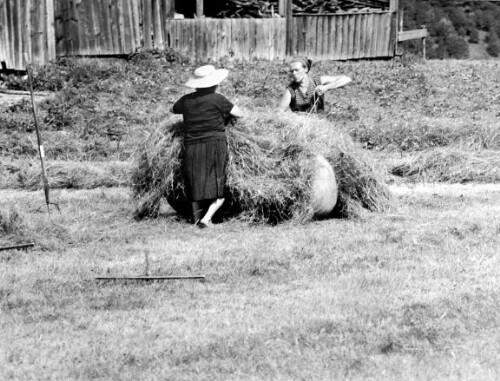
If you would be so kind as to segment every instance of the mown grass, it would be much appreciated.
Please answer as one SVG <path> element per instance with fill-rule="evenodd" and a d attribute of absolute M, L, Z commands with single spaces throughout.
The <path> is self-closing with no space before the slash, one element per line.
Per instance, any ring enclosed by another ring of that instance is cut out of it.
<path fill-rule="evenodd" d="M 312 69 L 315 74 L 346 74 L 353 78 L 352 84 L 327 94 L 325 118 L 332 122 L 333 127 L 347 132 L 359 143 L 376 154 L 374 158 L 386 166 L 403 164 L 394 160 L 400 155 L 414 157 L 424 151 L 447 147 L 457 147 L 471 155 L 480 150 L 498 151 L 500 147 L 498 103 L 500 67 L 498 61 L 421 61 L 412 57 L 393 61 L 317 62 Z M 68 59 L 39 68 L 35 74 L 35 87 L 40 90 L 52 90 L 56 93 L 39 104 L 39 111 L 47 160 L 78 162 L 83 161 L 124 161 L 132 164 L 139 141 L 143 141 L 156 125 L 169 117 L 169 109 L 180 96 L 190 91 L 183 85 L 198 64 L 171 52 L 145 52 L 125 60 Z M 222 60 L 216 64 L 230 69 L 230 77 L 219 86 L 221 92 L 244 107 L 275 107 L 288 81 L 286 63 L 262 61 L 241 62 Z M 12 161 L 37 158 L 37 146 L 30 104 L 26 102 L 4 108 L 0 114 L 0 156 Z M 14 88 L 25 88 L 27 84 L 19 80 L 8 84 Z M 2 187 L 15 186 L 9 182 Z"/>
<path fill-rule="evenodd" d="M 414 59 L 404 59 L 396 61 L 317 62 L 312 70 L 315 75 L 345 73 L 353 78 L 353 82 L 343 89 L 328 94 L 326 117 L 370 149 L 404 151 L 415 151 L 458 143 L 478 148 L 499 149 L 500 142 L 497 104 L 499 100 L 500 64 L 495 61 L 454 61 L 424 62 Z M 199 63 L 176 57 L 166 60 L 164 55 L 144 53 L 130 60 L 110 60 L 70 59 L 41 68 L 37 73 L 37 89 L 58 91 L 39 106 L 46 135 L 48 158 L 99 160 L 105 157 L 128 159 L 133 152 L 135 143 L 152 124 L 165 118 L 173 102 L 190 90 L 182 86 Z M 218 64 L 231 70 L 230 77 L 219 87 L 222 93 L 248 107 L 258 106 L 271 107 L 276 105 L 288 81 L 286 64 L 281 61 L 275 62 L 262 61 L 234 62 L 221 60 Z M 2 131 L 7 137 L 1 142 L 0 151 L 2 155 L 33 155 L 36 148 L 32 138 L 34 128 L 28 102 L 6 108 L 1 116 Z"/>
<path fill-rule="evenodd" d="M 2 379 L 56 378 L 67 379 L 166 379 L 181 380 L 214 379 L 497 379 L 499 375 L 499 282 L 500 192 L 495 185 L 392 186 L 396 201 L 388 214 L 370 214 L 353 221 L 328 220 L 304 225 L 254 226 L 235 220 L 216 226 L 212 231 L 200 230 L 179 221 L 166 209 L 163 219 L 135 222 L 128 191 L 119 188 L 84 191 L 56 191 L 62 213 L 45 214 L 43 194 L 21 191 L 0 191 L 0 209 L 15 208 L 28 229 L 25 236 L 37 242 L 33 250 L 0 252 L 1 270 Z M 206 282 L 184 281 L 160 283 L 95 282 L 95 277 L 105 275 L 140 275 L 146 273 L 145 256 L 149 256 L 149 275 L 206 275 Z M 15 232 L 4 235 L 0 243 L 10 242 Z"/>
<path fill-rule="evenodd" d="M 29 103 L 0 109 L 0 188 L 0 223 L 0 246 L 35 240 L 36 248 L 25 251 L 0 251 L 0 379 L 167 379 L 180 380 L 225 379 L 410 379 L 460 379 L 497 380 L 500 374 L 499 298 L 500 194 L 497 185 L 392 185 L 393 209 L 385 214 L 368 214 L 353 220 L 329 220 L 302 225 L 290 223 L 269 227 L 232 220 L 203 232 L 181 221 L 165 207 L 159 220 L 134 221 L 129 189 L 103 187 L 126 183 L 137 145 L 157 123 L 165 118 L 172 103 L 187 90 L 183 86 L 196 64 L 176 56 L 145 53 L 128 61 L 69 60 L 39 69 L 35 86 L 40 90 L 56 90 L 55 96 L 39 104 L 52 198 L 60 206 L 61 214 L 53 206 L 48 217 L 42 192 L 19 190 L 40 188 L 36 141 Z M 336 127 L 347 132 L 372 153 L 375 160 L 390 170 L 404 165 L 410 180 L 474 182 L 481 180 L 499 182 L 495 155 L 499 148 L 498 96 L 499 62 L 459 61 L 423 62 L 405 59 L 391 62 L 316 63 L 316 73 L 342 73 L 352 76 L 353 84 L 327 95 L 327 117 Z M 287 81 L 286 66 L 279 62 L 232 62 L 221 60 L 220 65 L 231 69 L 231 75 L 219 90 L 246 107 L 275 105 Z M 208 280 L 159 283 L 97 283 L 94 277 L 105 275 L 141 275 L 147 271 L 152 275 L 205 274 Z M 437 164 L 426 165 L 436 153 L 444 154 Z M 459 171 L 455 157 L 465 158 Z M 70 188 L 99 188 L 83 191 L 66 190 Z"/>

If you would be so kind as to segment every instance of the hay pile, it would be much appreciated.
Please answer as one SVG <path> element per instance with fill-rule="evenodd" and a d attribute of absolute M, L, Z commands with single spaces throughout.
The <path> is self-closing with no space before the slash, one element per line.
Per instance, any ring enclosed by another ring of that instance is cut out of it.
<path fill-rule="evenodd" d="M 391 169 L 391 173 L 397 176 L 406 178 L 412 181 L 462 183 L 473 182 L 492 183 L 500 181 L 500 154 L 496 151 L 467 151 L 457 148 L 437 148 L 429 151 L 424 151 L 418 155 L 396 165 Z"/>
<path fill-rule="evenodd" d="M 50 189 L 61 189 L 65 188 L 80 189 L 91 189 L 99 187 L 105 187 L 126 186 L 130 184 L 130 164 L 126 162 L 114 161 L 100 162 L 48 161 L 46 168 L 46 173 Z M 40 164 L 38 160 L 34 160 L 28 163 L 24 162 L 10 163 L 5 171 L 8 175 L 0 183 L 0 188 L 9 188 L 35 190 L 44 188 L 41 173 Z M 0 165 L 0 175 L 3 171 L 2 165 Z"/>
<path fill-rule="evenodd" d="M 338 131 L 330 122 L 317 116 L 275 112 L 267 110 L 259 110 L 254 112 L 227 129 L 229 148 L 228 176 L 227 183 L 228 198 L 222 211 L 227 216 L 245 217 L 255 222 L 275 223 L 291 219 L 306 221 L 313 218 L 310 197 L 316 155 L 320 154 L 328 160 L 335 172 L 339 188 L 338 201 L 333 214 L 340 217 L 353 217 L 358 215 L 363 208 L 378 212 L 387 206 L 389 194 L 385 185 L 361 149 L 354 144 L 349 136 Z M 138 151 L 137 164 L 132 174 L 133 191 L 138 203 L 136 218 L 158 217 L 161 197 L 165 197 L 180 215 L 189 216 L 190 210 L 184 192 L 181 169 L 182 141 L 178 131 L 182 125 L 177 118 L 157 127 L 143 143 Z"/>

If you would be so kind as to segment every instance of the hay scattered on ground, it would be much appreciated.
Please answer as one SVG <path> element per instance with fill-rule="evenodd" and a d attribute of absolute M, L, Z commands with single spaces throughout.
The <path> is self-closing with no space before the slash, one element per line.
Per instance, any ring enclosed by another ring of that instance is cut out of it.
<path fill-rule="evenodd" d="M 374 211 L 384 210 L 388 203 L 389 193 L 382 179 L 360 148 L 354 144 L 348 135 L 341 132 L 326 120 L 314 115 L 300 115 L 289 113 L 278 113 L 268 110 L 257 110 L 228 128 L 229 153 L 227 186 L 228 196 L 223 212 L 226 216 L 247 218 L 252 221 L 273 223 L 292 219 L 306 221 L 313 217 L 310 199 L 315 154 L 324 155 L 335 170 L 339 187 L 339 201 L 334 212 L 335 216 L 348 217 L 357 216 L 363 208 Z M 176 119 L 156 128 L 140 147 L 136 166 L 132 175 L 134 195 L 138 202 L 136 218 L 158 217 L 160 200 L 164 196 L 180 214 L 189 215 L 189 207 L 184 193 L 181 170 L 182 142 L 179 133 L 182 124 Z"/>
<path fill-rule="evenodd" d="M 48 161 L 45 166 L 50 189 L 60 189 L 64 188 L 81 189 L 90 189 L 101 187 L 130 186 L 130 164 L 127 162 L 84 162 L 62 161 Z M 28 163 L 24 162 L 12 163 L 4 166 L 0 172 L 6 174 L 5 178 L 0 184 L 1 188 L 8 188 L 34 190 L 43 189 L 40 162 L 34 160 Z"/>
<path fill-rule="evenodd" d="M 473 182 L 488 183 L 500 182 L 500 152 L 496 151 L 466 151 L 455 148 L 437 148 L 429 151 L 425 151 L 414 157 L 408 159 L 392 168 L 391 173 L 397 176 L 403 177 L 415 182 L 438 182 L 461 183 Z"/>
<path fill-rule="evenodd" d="M 24 238 L 28 230 L 28 227 L 23 216 L 15 209 L 11 207 L 11 209 L 7 211 L 0 211 L 0 238 L 4 238 L 6 237 L 13 238 L 16 243 Z"/>

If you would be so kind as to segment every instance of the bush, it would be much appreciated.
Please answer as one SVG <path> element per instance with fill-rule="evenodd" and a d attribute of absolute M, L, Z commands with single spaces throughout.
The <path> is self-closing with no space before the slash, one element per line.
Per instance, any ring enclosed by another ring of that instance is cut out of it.
<path fill-rule="evenodd" d="M 500 54 L 500 41 L 498 37 L 495 32 L 490 32 L 488 36 L 488 44 L 486 50 L 488 54 L 494 57 L 498 57 Z"/>
<path fill-rule="evenodd" d="M 470 33 L 469 36 L 469 43 L 478 44 L 479 42 L 479 33 L 477 29 L 475 28 L 473 28 Z"/>
<path fill-rule="evenodd" d="M 450 58 L 463 59 L 469 57 L 469 47 L 466 41 L 462 38 L 457 35 L 451 35 L 446 39 L 447 53 Z"/>

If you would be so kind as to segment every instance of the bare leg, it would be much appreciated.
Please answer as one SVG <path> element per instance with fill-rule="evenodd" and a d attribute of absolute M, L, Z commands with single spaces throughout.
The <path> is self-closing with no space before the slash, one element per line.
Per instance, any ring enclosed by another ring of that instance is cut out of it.
<path fill-rule="evenodd" d="M 206 225 L 211 225 L 211 221 L 213 216 L 216 212 L 223 204 L 225 200 L 224 198 L 220 198 L 215 200 L 214 200 L 209 207 L 207 212 L 203 218 L 202 218 L 201 222 Z"/>
<path fill-rule="evenodd" d="M 203 210 L 200 207 L 200 203 L 196 201 L 191 203 L 192 205 L 192 211 L 195 225 L 201 219 Z"/>

